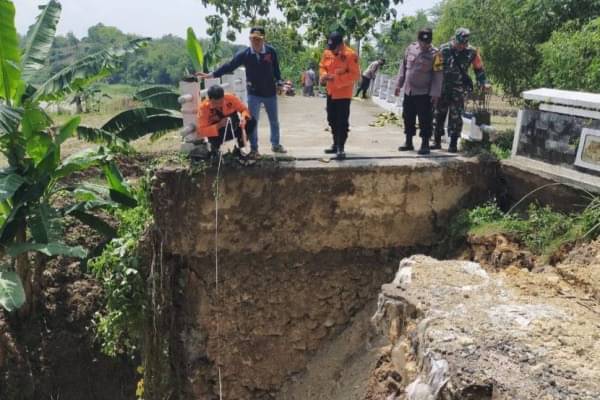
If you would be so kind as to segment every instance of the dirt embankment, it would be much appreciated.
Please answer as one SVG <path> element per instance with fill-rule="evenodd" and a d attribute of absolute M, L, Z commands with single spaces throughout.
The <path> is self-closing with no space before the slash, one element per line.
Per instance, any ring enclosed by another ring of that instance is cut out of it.
<path fill-rule="evenodd" d="M 135 398 L 135 388 L 140 376 L 135 370 L 141 363 L 138 357 L 132 359 L 126 356 L 111 359 L 101 353 L 100 346 L 95 337 L 94 314 L 101 309 L 104 299 L 101 285 L 91 274 L 86 272 L 77 260 L 58 258 L 49 261 L 40 256 L 36 260 L 42 273 L 33 313 L 25 318 L 0 310 L 0 400 L 67 400 L 98 399 L 131 400 Z M 100 236 L 71 218 L 67 218 L 63 221 L 66 243 L 92 249 L 104 240 Z M 144 167 L 149 161 L 148 157 L 137 156 L 119 158 L 119 167 L 129 179 L 139 178 L 144 172 Z M 98 170 L 74 177 L 74 181 L 98 177 Z M 62 198 L 57 200 L 56 206 L 64 206 Z M 110 224 L 117 225 L 107 214 Z"/>
<path fill-rule="evenodd" d="M 219 391 L 218 377 L 221 373 L 223 399 L 276 399 L 286 379 L 302 373 L 311 357 L 349 325 L 364 306 L 375 300 L 381 284 L 390 278 L 399 255 L 417 249 L 423 251 L 435 244 L 449 218 L 458 208 L 475 204 L 487 195 L 496 171 L 495 165 L 460 159 L 443 159 L 401 164 L 388 167 L 370 166 L 335 168 L 298 168 L 288 165 L 222 171 L 219 182 L 219 294 L 215 289 L 215 170 L 193 171 L 171 165 L 158 171 L 152 187 L 152 202 L 163 256 L 179 261 L 173 267 L 179 295 L 174 311 L 180 349 L 172 356 L 176 379 L 181 382 L 182 398 L 214 398 Z"/>
<path fill-rule="evenodd" d="M 383 252 L 347 251 L 312 254 L 301 253 L 272 256 L 257 256 L 222 254 L 219 269 L 219 294 L 215 292 L 214 259 L 188 258 L 178 266 L 182 271 L 180 279 L 185 281 L 184 302 L 178 310 L 182 347 L 177 362 L 186 382 L 182 398 L 212 399 L 219 393 L 218 378 L 219 366 L 222 380 L 223 399 L 276 399 L 285 379 L 303 371 L 310 357 L 347 327 L 368 302 L 372 302 L 381 284 L 393 276 L 393 258 Z"/>
<path fill-rule="evenodd" d="M 97 282 L 82 273 L 77 263 L 65 264 L 54 263 L 44 272 L 41 291 L 41 297 L 34 315 L 26 320 L 19 320 L 3 313 L 0 317 L 0 399 L 15 400 L 57 400 L 103 399 L 128 400 L 134 399 L 136 377 L 134 361 L 126 358 L 112 359 L 103 355 L 94 341 L 93 316 L 102 302 L 101 288 Z"/>
<path fill-rule="evenodd" d="M 590 400 L 600 398 L 600 369 L 595 361 L 600 355 L 600 240 L 563 250 L 555 265 L 544 264 L 523 246 L 503 235 L 469 238 L 469 250 L 462 255 L 480 262 L 454 260 L 440 261 L 424 256 L 413 256 L 403 260 L 393 282 L 384 286 L 372 324 L 365 323 L 367 310 L 356 316 L 348 327 L 310 359 L 304 372 L 296 375 L 285 384 L 277 399 L 346 400 L 539 400 Z"/>

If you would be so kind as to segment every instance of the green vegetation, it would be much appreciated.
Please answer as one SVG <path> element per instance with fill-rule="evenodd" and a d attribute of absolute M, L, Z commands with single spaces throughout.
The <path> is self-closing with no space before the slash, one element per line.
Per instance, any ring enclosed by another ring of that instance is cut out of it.
<path fill-rule="evenodd" d="M 485 235 L 502 233 L 511 235 L 535 254 L 548 258 L 563 245 L 577 241 L 594 239 L 600 232 L 600 197 L 592 197 L 591 203 L 580 213 L 567 214 L 555 211 L 548 207 L 542 207 L 534 203 L 530 204 L 526 212 L 522 215 L 514 213 L 505 213 L 492 201 L 471 210 L 464 210 L 452 221 L 449 234 L 455 238 L 456 243 L 468 234 Z"/>
<path fill-rule="evenodd" d="M 305 37 L 310 44 L 324 38 L 330 32 L 336 30 L 343 32 L 350 38 L 360 41 L 375 28 L 378 22 L 389 21 L 396 17 L 396 11 L 392 6 L 401 3 L 401 0 L 355 0 L 350 3 L 344 0 L 280 0 L 276 2 L 269 0 L 202 0 L 203 4 L 214 6 L 219 14 L 226 17 L 228 25 L 239 32 L 243 27 L 256 24 L 260 19 L 268 17 L 270 6 L 275 5 L 282 11 L 288 24 L 296 30 L 301 27 L 306 29 Z M 227 36 L 230 40 L 235 34 L 230 31 Z"/>
<path fill-rule="evenodd" d="M 140 271 L 140 265 L 139 248 L 143 234 L 153 221 L 150 207 L 148 179 L 142 179 L 140 187 L 134 191 L 138 206 L 128 209 L 118 209 L 113 212 L 114 216 L 120 223 L 116 237 L 109 242 L 100 256 L 91 260 L 89 264 L 91 270 L 103 285 L 106 303 L 102 310 L 96 314 L 96 330 L 103 352 L 111 356 L 115 356 L 119 354 L 133 354 L 140 349 L 142 337 L 142 330 L 146 303 L 145 284 Z"/>
<path fill-rule="evenodd" d="M 417 33 L 422 28 L 432 26 L 424 12 L 420 12 L 413 16 L 407 16 L 399 20 L 383 24 L 379 32 L 372 33 L 375 39 L 375 45 L 371 49 L 368 44 L 366 50 L 363 45 L 363 52 L 361 55 L 361 67 L 366 68 L 370 62 L 381 56 L 386 59 L 386 64 L 382 72 L 393 75 L 397 74 L 399 67 L 399 62 L 403 59 L 406 48 L 409 44 L 416 41 Z"/>
<path fill-rule="evenodd" d="M 490 146 L 490 152 L 497 157 L 496 158 L 500 160 L 509 158 L 511 154 L 512 147 L 514 136 L 514 129 L 509 129 L 504 131 L 499 132 L 493 142 Z"/>
<path fill-rule="evenodd" d="M 181 126 L 181 118 L 162 106 L 166 99 L 173 99 L 170 93 L 138 98 L 149 106 L 121 112 L 99 128 L 81 126 L 79 115 L 57 125 L 42 107 L 42 102 L 59 102 L 72 93 L 82 96 L 94 81 L 107 77 L 121 65 L 121 60 L 144 45 L 145 39 L 135 39 L 118 46 L 99 50 L 74 61 L 41 83 L 34 83 L 39 73 L 45 66 L 60 16 L 61 6 L 59 2 L 51 0 L 42 8 L 35 24 L 31 26 L 21 48 L 14 24 L 15 8 L 11 0 L 0 0 L 0 35 L 2 42 L 0 49 L 0 151 L 9 165 L 0 170 L 0 257 L 2 261 L 0 281 L 0 303 L 11 311 L 25 304 L 24 315 L 29 311 L 35 295 L 33 288 L 39 286 L 35 279 L 40 279 L 45 264 L 40 257 L 86 257 L 87 251 L 81 247 L 67 245 L 64 236 L 64 219 L 71 216 L 109 239 L 115 236 L 115 229 L 101 217 L 103 212 L 137 206 L 137 201 L 114 162 L 112 150 L 129 150 L 128 142 L 150 133 L 157 136 L 168 130 Z M 65 141 L 76 134 L 81 138 L 108 146 L 89 148 L 63 159 L 61 155 Z M 93 169 L 105 179 L 104 186 L 96 181 L 83 182 L 75 176 Z M 36 254 L 36 262 L 32 262 L 31 254 Z"/>
<path fill-rule="evenodd" d="M 535 79 L 541 86 L 575 90 L 585 90 L 600 91 L 600 17 L 591 21 L 579 29 L 578 24 L 568 23 L 558 31 L 553 32 L 550 40 L 541 45 L 542 62 Z"/>
<path fill-rule="evenodd" d="M 176 85 L 187 71 L 195 70 L 188 57 L 185 40 L 174 35 L 166 35 L 161 38 L 149 40 L 146 46 L 138 52 L 127 55 L 122 61 L 121 69 L 115 71 L 105 79 L 106 83 L 115 84 L 127 84 L 136 86 L 152 84 L 169 85 Z M 51 48 L 47 59 L 33 80 L 34 85 L 40 83 L 76 60 L 103 49 L 113 46 L 119 46 L 141 37 L 121 32 L 118 28 L 98 24 L 89 28 L 87 37 L 80 39 L 71 34 L 64 36 L 57 36 L 51 42 Z M 230 57 L 241 47 L 231 43 L 221 42 L 218 57 L 213 61 L 217 63 Z M 207 48 L 211 42 L 207 39 L 201 39 L 202 46 Z"/>
<path fill-rule="evenodd" d="M 507 129 L 496 134 L 492 142 L 486 133 L 484 135 L 484 139 L 481 141 L 474 141 L 462 140 L 462 148 L 465 155 L 470 157 L 477 156 L 482 160 L 490 159 L 501 160 L 509 158 L 511 154 L 513 138 L 514 138 L 514 129 Z"/>
<path fill-rule="evenodd" d="M 283 79 L 288 79 L 295 83 L 299 82 L 302 72 L 312 65 L 318 74 L 318 67 L 320 59 L 322 53 L 322 49 L 315 47 L 306 45 L 301 34 L 295 29 L 283 21 L 279 21 L 272 19 L 259 21 L 266 29 L 268 43 L 276 49 L 280 63 L 281 74 Z"/>
<path fill-rule="evenodd" d="M 144 41 L 137 39 L 119 47 L 101 50 L 74 62 L 58 72 L 38 86 L 34 86 L 32 79 L 43 66 L 49 52 L 61 11 L 60 3 L 51 0 L 41 11 L 35 24 L 30 27 L 23 50 L 18 47 L 18 39 L 14 23 L 15 9 L 11 0 L 0 0 L 0 35 L 2 42 L 0 49 L 0 151 L 9 164 L 0 171 L 0 255 L 5 263 L 0 269 L 17 274 L 3 274 L 0 297 L 16 299 L 7 308 L 11 310 L 26 304 L 25 313 L 31 308 L 35 276 L 42 277 L 41 273 L 33 274 L 33 268 L 43 268 L 42 264 L 32 265 L 29 253 L 35 253 L 50 257 L 62 256 L 84 258 L 87 252 L 79 246 L 68 246 L 64 240 L 63 222 L 66 216 L 74 217 L 109 238 L 115 230 L 98 216 L 97 211 L 114 207 L 135 205 L 135 201 L 114 162 L 110 153 L 103 147 L 93 150 L 89 149 L 61 160 L 61 148 L 64 142 L 76 133 L 80 121 L 79 117 L 72 118 L 62 125 L 56 126 L 40 105 L 40 101 L 54 101 L 62 99 L 69 93 L 83 89 L 91 82 L 106 75 L 117 67 L 122 56 L 140 47 Z M 73 184 L 71 176 L 93 168 L 99 169 L 106 180 L 106 186 L 88 183 Z"/>
<path fill-rule="evenodd" d="M 484 2 L 477 0 L 445 0 L 437 11 L 439 18 L 434 35 L 436 44 L 448 41 L 457 27 L 462 26 L 469 27 L 473 31 L 472 40 L 473 44 L 481 47 L 485 64 L 493 81 L 499 84 L 508 95 L 518 97 L 522 91 L 546 84 L 551 84 L 558 88 L 572 89 L 599 90 L 597 75 L 598 63 L 596 58 L 598 38 L 596 25 L 590 22 L 600 16 L 600 0 L 491 0 Z"/>

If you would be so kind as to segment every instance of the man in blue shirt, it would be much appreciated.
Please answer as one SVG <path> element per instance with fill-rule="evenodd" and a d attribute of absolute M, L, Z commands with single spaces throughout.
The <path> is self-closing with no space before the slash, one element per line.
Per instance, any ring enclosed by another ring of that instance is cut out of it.
<path fill-rule="evenodd" d="M 218 78 L 225 74 L 231 73 L 237 68 L 243 65 L 246 70 L 246 75 L 248 95 L 248 106 L 252 117 L 258 121 L 261 104 L 264 104 L 269 120 L 271 133 L 270 138 L 273 153 L 287 153 L 280 143 L 280 135 L 277 104 L 276 85 L 281 84 L 281 75 L 277 55 L 274 48 L 265 44 L 265 30 L 261 27 L 253 27 L 250 31 L 250 40 L 251 46 L 237 53 L 232 60 L 226 63 L 213 72 L 208 74 L 200 72 L 196 74 L 202 78 Z M 257 127 L 250 134 L 251 151 L 250 158 L 258 158 L 258 146 Z"/>

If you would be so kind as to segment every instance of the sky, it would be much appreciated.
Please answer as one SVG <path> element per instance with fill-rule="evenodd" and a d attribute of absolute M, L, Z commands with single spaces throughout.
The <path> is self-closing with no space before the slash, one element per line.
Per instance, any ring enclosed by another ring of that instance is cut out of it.
<path fill-rule="evenodd" d="M 63 35 L 71 31 L 79 38 L 86 36 L 88 28 L 101 22 L 105 25 L 114 26 L 126 33 L 132 33 L 144 36 L 159 37 L 168 34 L 184 37 L 187 27 L 192 26 L 199 37 L 206 37 L 206 28 L 205 17 L 215 13 L 213 7 L 205 8 L 200 0 L 60 0 L 62 11 L 57 33 Z M 13 0 L 16 6 L 16 23 L 18 32 L 22 34 L 26 33 L 28 26 L 33 24 L 38 13 L 38 6 L 47 2 L 40 0 Z M 413 15 L 417 10 L 430 8 L 441 0 L 404 0 L 403 4 L 399 6 L 399 15 Z M 237 42 L 245 42 L 246 35 L 238 35 Z M 281 17 L 281 13 L 273 8 L 273 15 Z"/>

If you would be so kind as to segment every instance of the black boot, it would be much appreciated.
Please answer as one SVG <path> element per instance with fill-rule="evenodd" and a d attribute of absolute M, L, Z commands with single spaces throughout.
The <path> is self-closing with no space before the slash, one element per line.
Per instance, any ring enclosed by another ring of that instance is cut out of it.
<path fill-rule="evenodd" d="M 435 136 L 434 140 L 434 144 L 429 148 L 433 150 L 438 150 L 442 148 L 441 143 L 441 136 Z"/>
<path fill-rule="evenodd" d="M 457 147 L 458 137 L 451 137 L 450 146 L 449 144 L 448 151 L 450 153 L 457 153 L 458 151 Z"/>
<path fill-rule="evenodd" d="M 344 146 L 338 146 L 337 151 L 336 159 L 342 161 L 340 160 L 344 160 L 346 157 L 345 151 L 344 150 Z"/>
<path fill-rule="evenodd" d="M 336 154 L 337 152 L 337 147 L 335 144 L 328 148 L 323 151 L 327 154 Z"/>
<path fill-rule="evenodd" d="M 406 136 L 405 144 L 404 145 L 399 147 L 398 150 L 401 151 L 410 151 L 414 150 L 414 147 L 412 141 L 412 136 Z"/>
<path fill-rule="evenodd" d="M 419 151 L 418 152 L 419 155 L 425 155 L 430 154 L 429 138 L 422 138 L 421 147 Z"/>

